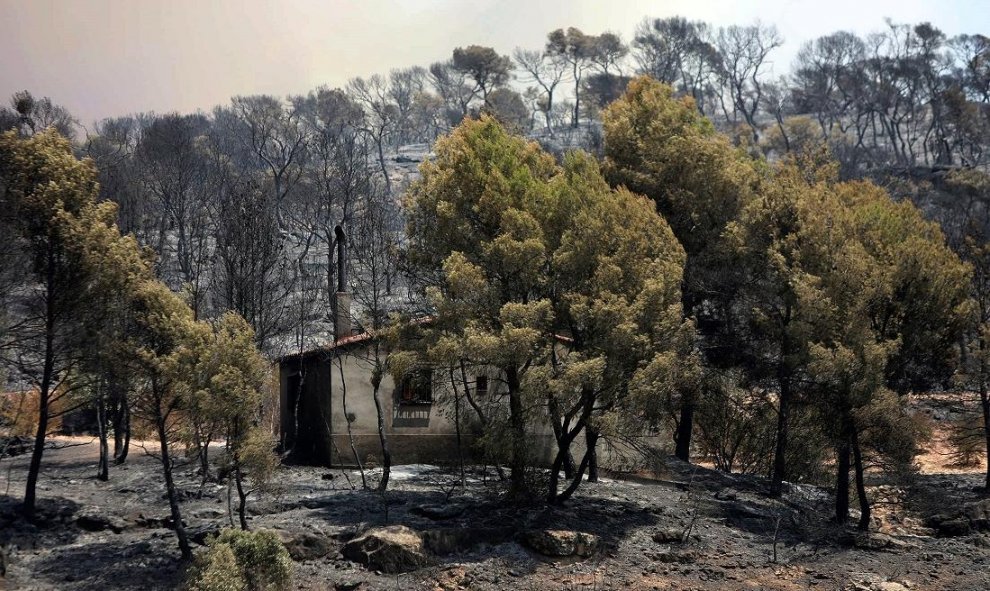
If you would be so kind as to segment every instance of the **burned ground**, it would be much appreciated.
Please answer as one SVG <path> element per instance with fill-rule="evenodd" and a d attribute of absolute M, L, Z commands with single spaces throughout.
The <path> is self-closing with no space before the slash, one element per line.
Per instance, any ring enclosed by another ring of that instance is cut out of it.
<path fill-rule="evenodd" d="M 958 537 L 938 537 L 939 531 L 926 527 L 932 512 L 944 513 L 983 500 L 976 474 L 921 474 L 897 492 L 897 504 L 883 507 L 877 531 L 866 538 L 828 523 L 830 497 L 818 488 L 792 485 L 781 502 L 766 498 L 762 479 L 720 473 L 671 459 L 656 478 L 610 479 L 587 485 L 564 507 L 531 506 L 520 508 L 501 503 L 492 473 L 468 472 L 466 489 L 458 489 L 459 474 L 429 466 L 396 467 L 391 491 L 384 496 L 361 490 L 357 472 L 303 467 L 280 467 L 280 490 L 250 503 L 250 526 L 278 531 L 295 557 L 295 589 L 816 589 L 985 589 L 990 587 L 990 536 L 976 528 Z M 40 520 L 28 525 L 14 514 L 27 458 L 3 459 L 0 489 L 0 536 L 9 553 L 6 579 L 0 579 L 8 589 L 171 589 L 181 584 L 183 568 L 168 521 L 155 459 L 136 452 L 124 466 L 114 467 L 109 483 L 95 480 L 95 444 L 48 450 L 41 486 Z M 344 559 L 341 546 L 361 531 L 387 524 L 404 524 L 422 535 L 429 553 L 429 566 L 399 575 L 376 572 Z M 191 465 L 179 471 L 183 513 L 193 538 L 202 541 L 217 528 L 229 525 L 225 487 L 209 483 L 201 487 Z M 527 548 L 526 533 L 546 529 L 580 531 L 599 537 L 592 556 L 552 559 Z"/>

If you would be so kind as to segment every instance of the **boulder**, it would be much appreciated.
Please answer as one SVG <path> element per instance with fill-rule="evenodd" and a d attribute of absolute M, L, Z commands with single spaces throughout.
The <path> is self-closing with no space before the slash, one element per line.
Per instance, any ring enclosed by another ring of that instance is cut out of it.
<path fill-rule="evenodd" d="M 368 568 L 390 574 L 409 572 L 426 566 L 429 562 L 423 548 L 423 540 L 417 532 L 405 526 L 398 525 L 371 529 L 348 542 L 342 549 L 342 553 L 345 558 L 364 565 Z"/>
<path fill-rule="evenodd" d="M 491 528 L 457 527 L 425 530 L 421 534 L 425 547 L 433 555 L 448 555 L 467 550 L 478 544 L 484 543 L 493 544 L 503 543 L 512 539 L 517 531 L 511 527 Z"/>
<path fill-rule="evenodd" d="M 660 544 L 673 544 L 682 543 L 684 540 L 685 531 L 683 529 L 671 527 L 668 527 L 657 530 L 652 537 L 653 541 Z"/>
<path fill-rule="evenodd" d="M 990 529 L 990 499 L 983 500 L 968 504 L 963 508 L 963 513 L 969 520 L 973 529 L 978 530 L 985 530 Z"/>
<path fill-rule="evenodd" d="M 597 548 L 599 538 L 591 534 L 567 530 L 535 530 L 527 533 L 525 537 L 526 544 L 535 551 L 546 556 L 557 557 L 577 556 L 584 557 L 591 556 Z"/>
<path fill-rule="evenodd" d="M 186 529 L 187 537 L 194 543 L 203 546 L 208 545 L 209 541 L 219 535 L 221 529 L 219 525 L 213 524 L 208 524 Z"/>
<path fill-rule="evenodd" d="M 115 533 L 121 533 L 125 526 L 124 521 L 115 517 L 95 512 L 88 512 L 79 515 L 76 519 L 76 525 L 81 529 L 91 532 L 97 532 L 109 530 Z"/>
<path fill-rule="evenodd" d="M 968 535 L 971 531 L 970 520 L 964 517 L 959 517 L 941 521 L 936 524 L 935 528 L 939 536 L 944 537 L 955 537 Z"/>
<path fill-rule="evenodd" d="M 881 551 L 896 552 L 908 549 L 915 547 L 914 546 L 893 536 L 877 532 L 873 532 L 851 531 L 847 530 L 838 536 L 837 540 L 839 544 L 848 547 L 854 547 L 862 550 L 873 551 Z"/>
<path fill-rule="evenodd" d="M 335 547 L 334 541 L 328 537 L 313 532 L 303 531 L 278 531 L 279 537 L 292 559 L 296 561 L 303 561 L 321 558 L 331 553 Z"/>

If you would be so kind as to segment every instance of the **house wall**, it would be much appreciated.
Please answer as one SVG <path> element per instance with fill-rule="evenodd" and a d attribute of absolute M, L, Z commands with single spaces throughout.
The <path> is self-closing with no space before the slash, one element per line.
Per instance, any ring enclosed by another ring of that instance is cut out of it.
<path fill-rule="evenodd" d="M 356 465 L 355 454 L 362 464 L 381 464 L 381 448 L 372 385 L 373 351 L 370 346 L 355 344 L 338 351 L 338 356 L 327 352 L 284 361 L 280 366 L 281 420 L 280 438 L 284 449 L 291 450 L 294 461 L 318 465 Z M 385 372 L 379 391 L 393 464 L 457 462 L 458 456 L 458 441 L 449 375 L 435 370 L 432 382 L 433 404 L 402 404 L 392 376 Z M 531 419 L 532 430 L 527 437 L 527 447 L 536 463 L 548 464 L 553 461 L 556 445 L 547 418 L 542 419 Z M 603 441 L 599 445 L 599 463 L 604 468 L 627 469 L 633 463 L 643 461 L 640 451 L 621 444 L 611 445 Z M 472 456 L 478 431 L 477 414 L 462 400 L 460 449 L 467 461 L 480 460 Z M 468 379 L 473 383 L 476 373 L 489 373 L 489 394 L 475 397 L 490 413 L 505 405 L 498 395 L 499 382 L 495 373 L 475 369 L 468 372 Z M 579 462 L 585 450 L 584 436 L 580 435 L 572 445 L 572 455 Z M 292 415 L 292 388 L 302 391 L 297 414 Z M 652 447 L 662 447 L 662 441 L 657 440 L 644 443 Z M 302 375 L 301 383 L 292 381 Z"/>
<path fill-rule="evenodd" d="M 373 352 L 371 347 L 351 347 L 347 353 L 334 360 L 331 381 L 332 426 L 334 447 L 332 456 L 334 464 L 355 465 L 355 453 L 362 463 L 381 463 L 381 449 L 371 376 L 373 367 Z M 392 377 L 387 371 L 382 379 L 379 391 L 392 460 L 395 464 L 453 462 L 458 460 L 457 432 L 451 407 L 443 402 L 448 398 L 435 373 L 432 380 L 433 404 L 411 404 L 402 402 Z M 468 459 L 474 438 L 470 424 L 462 419 L 461 452 Z M 348 433 L 348 417 L 350 417 L 350 437 Z M 350 445 L 353 438 L 354 450 Z"/>

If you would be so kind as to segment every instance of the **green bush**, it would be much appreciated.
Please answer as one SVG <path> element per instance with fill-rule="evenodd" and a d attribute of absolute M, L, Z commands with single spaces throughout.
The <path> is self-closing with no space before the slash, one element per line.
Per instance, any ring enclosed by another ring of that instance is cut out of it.
<path fill-rule="evenodd" d="M 246 583 L 237 562 L 233 551 L 229 545 L 214 543 L 208 550 L 198 555 L 191 571 L 191 575 L 187 587 L 188 591 L 245 591 Z"/>
<path fill-rule="evenodd" d="M 191 570 L 187 587 L 188 591 L 263 591 L 288 589 L 291 578 L 292 563 L 289 554 L 275 534 L 267 531 L 252 532 L 226 528 L 209 545 L 206 551 L 198 555 Z"/>

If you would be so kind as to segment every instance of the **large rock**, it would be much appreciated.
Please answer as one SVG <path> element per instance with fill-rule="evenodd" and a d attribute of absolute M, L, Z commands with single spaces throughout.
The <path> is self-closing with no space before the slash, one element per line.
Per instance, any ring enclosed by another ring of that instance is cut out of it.
<path fill-rule="evenodd" d="M 885 534 L 876 532 L 846 531 L 838 536 L 837 541 L 842 545 L 870 551 L 886 551 L 895 552 L 912 548 L 915 546 L 892 536 Z"/>
<path fill-rule="evenodd" d="M 963 513 L 970 521 L 972 528 L 976 530 L 985 530 L 990 529 L 990 498 L 965 505 Z"/>
<path fill-rule="evenodd" d="M 371 569 L 391 574 L 413 571 L 430 563 L 424 552 L 423 541 L 419 534 L 406 526 L 397 525 L 369 530 L 345 544 L 341 552 L 345 558 L 364 565 Z"/>
<path fill-rule="evenodd" d="M 941 537 L 955 537 L 968 535 L 971 530 L 970 521 L 964 517 L 956 517 L 950 519 L 942 520 L 936 522 L 935 527 L 937 534 Z"/>
<path fill-rule="evenodd" d="M 80 514 L 76 519 L 76 525 L 81 529 L 91 532 L 99 532 L 109 530 L 115 533 L 121 533 L 125 527 L 124 521 L 114 516 L 104 514 L 94 511 Z"/>
<path fill-rule="evenodd" d="M 279 531 L 278 535 L 293 560 L 298 561 L 314 560 L 328 555 L 335 547 L 334 542 L 326 536 L 311 532 L 303 531 Z"/>
<path fill-rule="evenodd" d="M 214 524 L 207 524 L 188 528 L 186 531 L 187 536 L 192 542 L 205 547 L 211 540 L 219 535 L 221 529 L 220 525 Z"/>
<path fill-rule="evenodd" d="M 666 527 L 657 530 L 652 536 L 653 541 L 660 544 L 677 544 L 681 543 L 685 540 L 686 532 L 686 528 Z"/>
<path fill-rule="evenodd" d="M 535 551 L 546 556 L 557 557 L 577 556 L 584 557 L 591 556 L 597 548 L 598 538 L 591 534 L 566 530 L 535 530 L 527 533 L 525 537 L 526 544 Z"/>
<path fill-rule="evenodd" d="M 421 535 L 426 549 L 433 555 L 448 555 L 467 550 L 480 543 L 497 544 L 511 540 L 517 531 L 513 527 L 490 528 L 458 527 L 424 530 Z"/>

